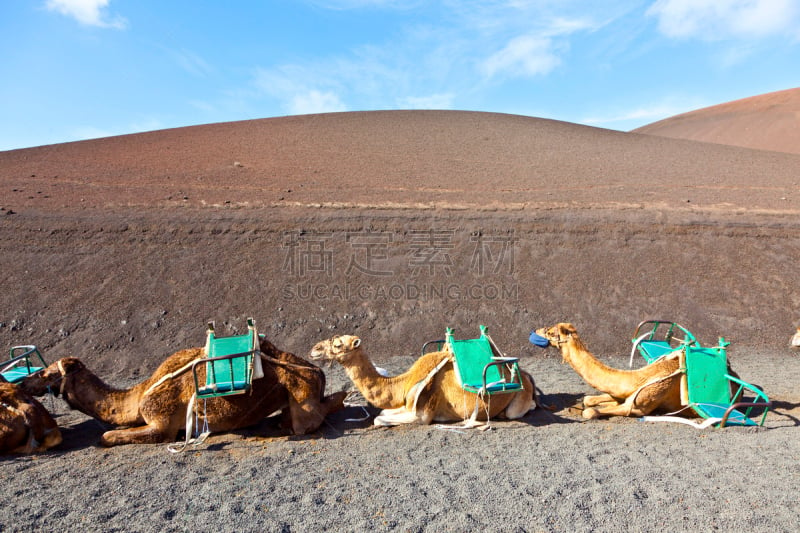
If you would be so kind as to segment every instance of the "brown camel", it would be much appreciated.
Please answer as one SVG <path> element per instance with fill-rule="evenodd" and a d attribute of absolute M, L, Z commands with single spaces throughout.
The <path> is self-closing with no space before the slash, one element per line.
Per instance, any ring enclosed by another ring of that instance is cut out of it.
<path fill-rule="evenodd" d="M 0 383 L 0 453 L 27 453 L 44 451 L 61 443 L 62 437 L 56 423 L 42 404 L 18 386 L 10 383 Z"/>
<path fill-rule="evenodd" d="M 546 338 L 552 346 L 560 349 L 563 361 L 567 363 L 590 385 L 605 394 L 583 397 L 583 418 L 592 419 L 604 416 L 643 416 L 655 411 L 670 412 L 678 412 L 686 406 L 681 403 L 681 375 L 678 353 L 671 354 L 639 369 L 625 370 L 610 368 L 595 358 L 586 348 L 573 325 L 568 323 L 560 323 L 551 327 L 537 330 L 537 334 Z M 682 414 L 686 416 L 695 416 L 694 410 L 688 409 Z"/>
<path fill-rule="evenodd" d="M 794 348 L 800 348 L 800 327 L 798 327 L 797 330 L 793 336 L 791 340 L 791 346 Z"/>
<path fill-rule="evenodd" d="M 187 365 L 204 355 L 202 347 L 179 351 L 168 357 L 148 379 L 128 389 L 118 390 L 107 385 L 76 358 L 64 358 L 25 380 L 22 387 L 36 395 L 44 394 L 49 386 L 55 388 L 72 408 L 111 425 L 130 427 L 104 432 L 100 444 L 107 446 L 136 443 L 174 442 L 179 431 L 185 429 L 187 409 L 195 391 L 193 376 Z M 282 425 L 297 434 L 304 434 L 317 430 L 327 414 L 342 409 L 345 392 L 324 396 L 325 378 L 320 368 L 290 353 L 280 351 L 263 337 L 260 344 L 264 377 L 254 380 L 251 391 L 245 394 L 218 397 L 199 402 L 198 411 L 205 416 L 211 431 L 223 432 L 254 425 L 272 413 L 282 410 Z M 199 380 L 204 381 L 204 365 L 198 365 Z"/>
<path fill-rule="evenodd" d="M 380 374 L 363 350 L 361 341 L 357 336 L 343 335 L 316 344 L 309 356 L 312 360 L 335 360 L 341 364 L 350 378 L 369 403 L 384 410 L 374 421 L 375 425 L 388 426 L 411 423 L 430 424 L 434 422 L 452 422 L 470 419 L 474 426 L 476 420 L 485 420 L 502 416 L 509 419 L 520 418 L 538 404 L 533 379 L 527 372 L 521 372 L 523 388 L 520 392 L 482 396 L 463 390 L 459 384 L 448 352 L 434 352 L 423 355 L 404 373 L 393 377 L 386 377 Z"/>

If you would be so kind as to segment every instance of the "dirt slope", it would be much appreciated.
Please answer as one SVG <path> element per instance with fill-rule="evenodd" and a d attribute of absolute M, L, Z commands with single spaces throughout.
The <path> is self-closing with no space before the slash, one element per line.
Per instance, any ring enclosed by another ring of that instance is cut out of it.
<path fill-rule="evenodd" d="M 424 341 L 440 337 L 448 325 L 468 337 L 484 322 L 509 352 L 527 354 L 529 329 L 560 320 L 573 321 L 598 352 L 626 353 L 635 323 L 647 317 L 676 318 L 709 343 L 724 334 L 737 345 L 785 346 L 800 314 L 796 260 L 800 255 L 798 156 L 623 133 L 519 116 L 460 112 L 366 112 L 294 117 L 211 125 L 4 152 L 0 156 L 0 345 L 38 343 L 49 357 L 82 356 L 101 373 L 131 378 L 151 371 L 168 352 L 202 343 L 205 320 L 241 329 L 248 314 L 282 347 L 303 355 L 315 341 L 335 333 L 356 333 L 370 340 L 377 358 L 415 353 Z"/>
<path fill-rule="evenodd" d="M 679 139 L 684 139 L 796 154 L 800 153 L 800 87 L 742 99 L 678 115 L 638 128 L 633 132 Z"/>

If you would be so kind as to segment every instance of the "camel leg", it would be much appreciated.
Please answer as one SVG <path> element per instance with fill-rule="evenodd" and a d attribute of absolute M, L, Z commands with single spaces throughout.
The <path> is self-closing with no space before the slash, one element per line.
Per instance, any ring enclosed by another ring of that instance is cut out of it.
<path fill-rule="evenodd" d="M 48 411 L 36 400 L 32 400 L 31 403 L 24 403 L 19 406 L 19 410 L 23 415 L 28 427 L 29 437 L 28 442 L 25 447 L 24 453 L 41 452 L 62 443 L 62 436 L 57 424 Z"/>
<path fill-rule="evenodd" d="M 348 391 L 339 391 L 341 392 L 334 393 L 324 397 L 322 401 L 322 407 L 325 415 L 327 415 L 338 411 L 344 409 L 344 401 L 348 394 Z"/>
<path fill-rule="evenodd" d="M 532 378 L 523 372 L 523 391 L 516 393 L 510 403 L 505 409 L 504 415 L 508 419 L 516 419 L 525 416 L 531 409 L 535 409 L 536 405 L 534 400 L 535 390 L 535 384 Z"/>
<path fill-rule="evenodd" d="M 602 394 L 600 395 L 593 395 L 584 397 L 583 402 L 584 407 L 593 407 L 600 404 L 612 402 L 616 404 L 620 403 L 608 394 Z"/>
<path fill-rule="evenodd" d="M 296 401 L 294 397 L 290 395 L 288 409 L 284 409 L 284 413 L 289 412 L 291 427 L 294 434 L 298 435 L 307 434 L 317 430 L 323 422 L 326 415 L 333 410 L 343 407 L 343 401 L 347 393 L 343 391 L 332 396 L 330 403 L 326 404 L 324 398 L 322 402 L 316 399 L 306 399 L 301 402 Z"/>
<path fill-rule="evenodd" d="M 609 416 L 642 416 L 645 414 L 643 410 L 634 406 L 630 406 L 627 402 L 623 404 L 610 402 L 606 404 L 601 404 L 597 406 L 584 409 L 582 414 L 585 419 L 592 419 Z"/>
<path fill-rule="evenodd" d="M 584 409 L 583 414 L 584 418 L 596 418 L 602 416 L 634 416 L 638 417 L 648 415 L 662 404 L 664 399 L 669 395 L 669 387 L 664 387 L 662 383 L 653 385 L 643 389 L 636 394 L 627 398 L 624 403 L 614 402 L 608 402 Z"/>
<path fill-rule="evenodd" d="M 177 431 L 170 431 L 151 425 L 118 430 L 113 430 L 105 432 L 101 438 L 100 445 L 108 447 L 126 444 L 148 444 L 170 442 L 174 441 L 177 435 Z"/>

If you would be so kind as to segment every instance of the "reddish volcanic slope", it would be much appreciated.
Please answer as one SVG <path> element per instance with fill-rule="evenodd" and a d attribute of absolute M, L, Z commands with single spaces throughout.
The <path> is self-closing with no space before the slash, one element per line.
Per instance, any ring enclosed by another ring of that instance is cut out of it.
<path fill-rule="evenodd" d="M 132 377 L 149 373 L 167 353 L 203 342 L 208 319 L 233 326 L 254 315 L 262 332 L 298 354 L 333 332 L 362 334 L 381 356 L 417 353 L 422 341 L 440 338 L 446 326 L 467 334 L 487 324 L 509 353 L 528 353 L 530 329 L 570 320 L 598 352 L 628 353 L 631 330 L 640 319 L 665 317 L 683 322 L 708 343 L 723 335 L 734 343 L 785 345 L 799 315 L 796 257 L 800 257 L 799 155 L 620 132 L 522 116 L 454 111 L 385 111 L 298 116 L 208 125 L 0 152 L 0 347 L 37 343 L 50 357 L 81 356 L 102 375 Z"/>
<path fill-rule="evenodd" d="M 620 132 L 522 116 L 458 111 L 390 111 L 311 115 L 205 125 L 18 150 L 0 152 L 0 197 L 5 208 L 39 207 L 48 210 L 90 207 L 221 206 L 263 207 L 294 206 L 509 209 L 567 207 L 642 207 L 745 208 L 782 211 L 790 208 L 787 199 L 796 188 L 798 156 L 769 153 Z"/>
<path fill-rule="evenodd" d="M 800 87 L 746 98 L 690 112 L 672 117 L 638 128 L 634 132 L 666 137 L 730 145 L 756 149 L 800 154 Z"/>

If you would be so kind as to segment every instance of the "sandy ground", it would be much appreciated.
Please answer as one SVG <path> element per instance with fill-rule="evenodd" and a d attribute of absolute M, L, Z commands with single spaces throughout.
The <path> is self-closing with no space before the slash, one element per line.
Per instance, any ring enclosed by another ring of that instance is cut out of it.
<path fill-rule="evenodd" d="M 176 457 L 161 444 L 97 448 L 103 425 L 47 400 L 66 436 L 63 446 L 47 454 L 0 459 L 6 505 L 0 511 L 1 530 L 179 531 L 202 528 L 254 531 L 384 530 L 649 531 L 666 526 L 679 531 L 716 530 L 795 531 L 800 518 L 800 443 L 798 439 L 800 358 L 787 347 L 800 317 L 797 264 L 800 255 L 799 156 L 595 129 L 522 117 L 454 112 L 336 114 L 206 126 L 0 153 L 0 346 L 36 343 L 49 360 L 76 355 L 112 385 L 127 386 L 147 376 L 169 353 L 203 343 L 206 320 L 215 320 L 221 334 L 241 331 L 249 315 L 278 347 L 305 356 L 315 342 L 339 333 L 359 334 L 377 363 L 396 372 L 408 366 L 425 340 L 441 338 L 447 326 L 467 338 L 483 323 L 506 352 L 519 355 L 557 412 L 533 412 L 520 421 L 495 423 L 492 432 L 457 432 L 434 427 L 372 428 L 355 407 L 331 417 L 317 434 L 289 437 L 270 420 L 241 432 L 213 436 L 202 449 Z M 526 340 L 531 329 L 570 320 L 595 354 L 617 367 L 626 365 L 633 328 L 644 318 L 675 319 L 691 329 L 705 345 L 728 338 L 735 367 L 745 380 L 761 385 L 776 404 L 763 429 L 698 430 L 682 425 L 641 423 L 631 419 L 583 422 L 570 406 L 591 389 L 552 352 L 536 351 Z M 331 391 L 351 387 L 340 367 L 326 368 Z"/>
<path fill-rule="evenodd" d="M 800 371 L 789 353 L 756 352 L 736 357 L 738 372 L 769 390 L 776 405 L 763 428 L 696 429 L 680 424 L 645 423 L 630 419 L 584 421 L 569 406 L 590 389 L 553 353 L 530 349 L 522 366 L 534 374 L 547 402 L 558 406 L 558 412 L 534 411 L 520 421 L 494 421 L 492 431 L 442 429 L 435 427 L 370 428 L 370 422 L 346 422 L 364 415 L 356 406 L 334 416 L 318 433 L 303 437 L 286 437 L 269 421 L 249 430 L 211 437 L 199 450 L 173 456 L 164 445 L 141 445 L 104 449 L 94 446 L 104 427 L 96 421 L 69 411 L 59 399 L 53 404 L 66 438 L 60 450 L 40 456 L 6 458 L 0 465 L 7 497 L 16 503 L 0 510 L 0 521 L 7 530 L 83 530 L 99 526 L 105 531 L 179 531 L 205 529 L 256 531 L 456 531 L 491 530 L 530 531 L 651 531 L 664 528 L 681 531 L 793 531 L 800 519 L 800 504 L 794 490 L 800 481 L 800 448 L 797 437 L 800 403 L 795 387 Z M 328 368 L 331 391 L 350 388 L 342 369 Z M 412 359 L 399 357 L 377 362 L 393 371 L 401 371 Z M 605 359 L 617 367 L 628 363 L 622 356 Z"/>

